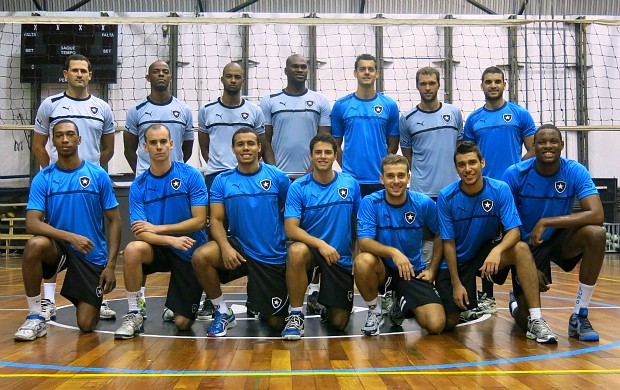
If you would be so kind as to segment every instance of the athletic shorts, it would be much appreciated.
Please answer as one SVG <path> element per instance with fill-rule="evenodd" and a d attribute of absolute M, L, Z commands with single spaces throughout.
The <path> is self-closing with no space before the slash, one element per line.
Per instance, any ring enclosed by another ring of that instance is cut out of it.
<path fill-rule="evenodd" d="M 338 264 L 329 265 L 319 251 L 314 248 L 309 248 L 312 260 L 312 265 L 311 272 L 308 273 L 308 281 L 312 280 L 313 277 L 319 269 L 321 274 L 321 283 L 318 301 L 326 307 L 332 307 L 344 310 L 350 312 L 353 306 L 354 288 L 354 278 L 351 270 Z"/>
<path fill-rule="evenodd" d="M 155 245 L 151 245 L 153 252 L 153 260 L 151 264 L 143 264 L 143 273 L 147 275 L 158 272 L 170 272 L 170 279 L 165 306 L 171 310 L 177 315 L 181 315 L 194 321 L 199 305 L 203 289 L 196 276 L 191 262 L 186 261 L 182 259 L 171 249 L 167 247 Z"/>
<path fill-rule="evenodd" d="M 398 304 L 406 318 L 410 318 L 414 316 L 414 312 L 416 308 L 429 304 L 443 304 L 438 292 L 433 284 L 419 279 L 406 280 L 400 277 L 398 270 L 392 268 L 383 263 L 386 270 L 386 285 L 388 289 L 395 291 L 395 304 Z"/>

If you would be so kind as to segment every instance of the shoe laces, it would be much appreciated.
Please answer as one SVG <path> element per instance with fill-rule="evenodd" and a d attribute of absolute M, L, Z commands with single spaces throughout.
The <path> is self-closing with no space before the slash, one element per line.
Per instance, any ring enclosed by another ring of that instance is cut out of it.
<path fill-rule="evenodd" d="M 288 329 L 295 328 L 293 329 L 298 329 L 302 327 L 303 323 L 303 321 L 301 315 L 297 314 L 291 314 L 285 318 L 286 323 L 287 321 L 286 328 Z"/>
<path fill-rule="evenodd" d="M 592 331 L 594 330 L 587 316 L 580 316 L 578 315 L 577 317 L 582 331 Z"/>
<path fill-rule="evenodd" d="M 372 326 L 376 324 L 377 326 L 379 323 L 379 317 L 382 314 L 378 313 L 369 312 L 369 314 L 366 321 L 366 326 Z"/>

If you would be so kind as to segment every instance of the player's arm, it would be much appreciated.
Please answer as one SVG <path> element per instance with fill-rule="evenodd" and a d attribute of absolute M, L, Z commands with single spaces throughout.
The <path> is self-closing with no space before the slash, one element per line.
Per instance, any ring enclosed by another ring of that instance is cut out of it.
<path fill-rule="evenodd" d="M 209 134 L 201 131 L 198 134 L 199 148 L 202 156 L 206 163 L 209 159 L 209 147 L 210 141 Z"/>
<path fill-rule="evenodd" d="M 114 289 L 116 285 L 115 270 L 117 261 L 117 257 L 120 247 L 122 222 L 118 206 L 104 211 L 105 216 L 108 221 L 109 225 L 108 256 L 108 262 L 99 279 L 99 287 L 103 288 L 103 293 L 109 293 Z"/>
<path fill-rule="evenodd" d="M 412 167 L 412 155 L 413 157 L 412 149 L 406 148 L 402 148 L 401 146 L 401 151 L 403 156 L 408 160 L 410 167 Z"/>
<path fill-rule="evenodd" d="M 124 155 L 133 172 L 136 173 L 137 165 L 137 150 L 139 146 L 139 139 L 138 135 L 133 134 L 127 131 L 123 131 Z"/>
<path fill-rule="evenodd" d="M 84 236 L 70 232 L 58 229 L 44 222 L 43 221 L 43 212 L 39 210 L 28 210 L 26 213 L 26 229 L 28 233 L 38 236 L 44 236 L 55 240 L 66 241 L 72 244 L 77 250 L 83 254 L 90 252 L 95 247 L 91 240 Z"/>
<path fill-rule="evenodd" d="M 46 149 L 46 145 L 49 137 L 47 135 L 43 135 L 36 132 L 34 132 L 32 143 L 32 149 L 38 163 L 42 168 L 47 167 L 50 163 L 50 158 L 48 153 Z"/>
<path fill-rule="evenodd" d="M 246 261 L 230 244 L 228 241 L 227 232 L 224 225 L 225 215 L 225 206 L 221 203 L 211 203 L 210 212 L 210 232 L 213 238 L 217 243 L 220 249 L 222 258 L 225 268 L 230 269 L 236 269 L 241 263 Z"/>
<path fill-rule="evenodd" d="M 467 292 L 460 280 L 458 273 L 458 268 L 456 252 L 456 245 L 454 239 L 450 239 L 448 240 L 443 240 L 443 254 L 446 261 L 453 289 L 453 298 L 457 306 L 463 310 L 466 310 L 469 303 Z"/>
<path fill-rule="evenodd" d="M 406 280 L 410 280 L 414 278 L 415 275 L 413 266 L 407 257 L 398 249 L 390 246 L 385 245 L 371 238 L 360 238 L 359 241 L 360 251 L 367 252 L 381 258 L 391 258 L 398 269 L 400 277 Z"/>
<path fill-rule="evenodd" d="M 523 143 L 526 149 L 526 152 L 524 156 L 523 154 L 522 160 L 526 160 L 534 157 L 535 155 L 535 151 L 533 146 L 534 140 L 534 135 L 530 135 L 523 138 Z"/>
<path fill-rule="evenodd" d="M 110 133 L 101 135 L 100 144 L 100 165 L 103 167 L 107 167 L 108 162 L 112 159 L 114 152 L 115 137 L 115 133 L 114 132 Z"/>
<path fill-rule="evenodd" d="M 275 156 L 274 152 L 272 148 L 271 139 L 268 140 L 266 134 L 267 132 L 265 128 L 265 133 L 258 136 L 261 142 L 262 156 L 264 162 L 271 165 L 275 165 Z"/>
<path fill-rule="evenodd" d="M 398 136 L 388 136 L 387 139 L 387 146 L 388 154 L 396 154 L 398 151 L 399 145 L 399 141 L 400 137 Z"/>
<path fill-rule="evenodd" d="M 192 154 L 194 141 L 192 138 L 191 140 L 187 140 L 183 141 L 182 145 L 183 161 L 186 162 L 189 160 Z"/>
<path fill-rule="evenodd" d="M 155 225 L 148 222 L 139 220 L 134 222 L 132 225 L 132 231 L 137 238 L 143 239 L 139 236 L 143 233 L 150 233 L 161 236 L 168 235 L 177 235 L 194 233 L 205 228 L 206 224 L 207 211 L 208 207 L 203 205 L 191 206 L 192 217 L 186 220 L 173 224 Z"/>
<path fill-rule="evenodd" d="M 441 238 L 439 233 L 436 233 L 433 244 L 433 252 L 430 263 L 425 270 L 424 270 L 418 274 L 417 278 L 423 280 L 433 283 L 434 282 L 439 269 L 439 267 L 443 258 L 443 246 Z"/>
<path fill-rule="evenodd" d="M 491 250 L 480 269 L 481 275 L 482 278 L 489 277 L 496 274 L 499 269 L 500 260 L 503 253 L 516 245 L 520 240 L 520 231 L 518 226 L 507 231 L 500 243 Z"/>
<path fill-rule="evenodd" d="M 287 218 L 284 222 L 286 235 L 291 240 L 301 242 L 309 246 L 318 250 L 320 254 L 321 254 L 329 264 L 337 263 L 340 259 L 340 255 L 336 249 L 323 240 L 308 234 L 305 230 L 300 227 L 300 220 L 296 218 Z"/>
<path fill-rule="evenodd" d="M 334 138 L 337 144 L 337 161 L 340 167 L 342 168 L 342 148 L 343 138 L 341 137 L 339 138 Z"/>

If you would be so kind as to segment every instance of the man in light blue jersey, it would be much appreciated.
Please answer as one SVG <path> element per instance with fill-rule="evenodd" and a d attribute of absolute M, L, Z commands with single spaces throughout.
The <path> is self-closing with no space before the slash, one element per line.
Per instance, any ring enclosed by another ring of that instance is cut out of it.
<path fill-rule="evenodd" d="M 236 325 L 236 319 L 232 309 L 228 307 L 222 294 L 220 283 L 226 283 L 248 275 L 247 293 L 252 312 L 258 312 L 271 328 L 279 331 L 283 330 L 289 302 L 286 281 L 286 240 L 282 212 L 290 181 L 284 172 L 271 165 L 259 162 L 261 146 L 259 135 L 252 128 L 240 128 L 232 137 L 232 149 L 238 161 L 236 168 L 222 173 L 215 178 L 211 191 L 211 233 L 214 240 L 197 249 L 192 258 L 194 268 L 202 286 L 216 308 L 213 324 L 208 330 L 208 335 L 216 337 L 226 336 L 228 330 Z M 229 223 L 230 237 L 223 224 L 227 217 Z"/>
<path fill-rule="evenodd" d="M 150 94 L 127 112 L 125 128 L 123 135 L 125 157 L 136 177 L 141 175 L 150 165 L 149 153 L 141 146 L 145 143 L 144 136 L 146 129 L 153 124 L 163 124 L 170 130 L 172 139 L 176 147 L 171 152 L 171 160 L 185 162 L 191 157 L 194 139 L 193 119 L 190 108 L 183 102 L 171 95 L 170 86 L 172 75 L 168 64 L 160 59 L 151 64 L 145 77 L 150 85 Z"/>
<path fill-rule="evenodd" d="M 117 284 L 114 273 L 121 234 L 121 219 L 111 182 L 107 174 L 101 167 L 80 159 L 78 149 L 81 139 L 78 127 L 70 120 L 64 119 L 57 122 L 52 129 L 52 141 L 58 153 L 58 160 L 45 168 L 36 175 L 31 186 L 26 216 L 27 231 L 34 235 L 26 244 L 22 268 L 23 277 L 29 312 L 26 321 L 15 334 L 15 341 L 30 341 L 46 335 L 47 331 L 42 311 L 40 288 L 42 278 L 55 276 L 60 270 L 68 270 L 60 293 L 76 306 L 77 325 L 82 332 L 91 332 L 97 325 L 103 294 L 111 292 Z M 104 214 L 109 223 L 109 245 L 106 245 L 103 223 Z"/>
<path fill-rule="evenodd" d="M 332 135 L 341 146 L 344 140 L 342 158 L 338 161 L 344 172 L 350 174 L 359 182 L 361 191 L 362 197 L 383 188 L 379 180 L 381 173 L 381 161 L 388 153 L 393 154 L 398 151 L 399 137 L 399 131 L 398 127 L 399 115 L 398 106 L 394 100 L 382 94 L 376 92 L 375 83 L 379 73 L 378 65 L 375 57 L 369 54 L 362 54 L 356 58 L 354 74 L 357 80 L 357 91 L 337 100 L 332 110 Z"/>
<path fill-rule="evenodd" d="M 311 139 L 319 132 L 329 134 L 331 130 L 331 105 L 325 96 L 306 87 L 308 68 L 307 60 L 301 55 L 295 54 L 287 58 L 284 72 L 287 77 L 287 86 L 281 91 L 264 97 L 260 104 L 265 120 L 265 137 L 272 145 L 275 156 L 275 165 L 286 173 L 292 179 L 299 177 L 311 170 L 310 154 L 307 149 Z"/>
<path fill-rule="evenodd" d="M 385 157 L 381 164 L 382 173 L 380 178 L 385 189 L 372 193 L 363 199 L 358 216 L 358 234 L 361 253 L 355 258 L 355 281 L 359 291 L 368 306 L 368 316 L 361 333 L 367 336 L 374 336 L 379 334 L 384 322 L 378 295 L 378 291 L 394 290 L 396 298 L 389 313 L 394 325 L 401 326 L 405 316 L 415 317 L 420 326 L 431 334 L 438 334 L 443 330 L 445 323 L 445 315 L 441 300 L 432 283 L 433 279 L 431 272 L 436 271 L 441 258 L 441 251 L 433 253 L 432 267 L 426 271 L 426 265 L 422 257 L 423 231 L 430 230 L 435 236 L 436 248 L 441 248 L 435 202 L 427 196 L 407 189 L 410 180 L 409 165 L 406 157 L 391 154 Z"/>
<path fill-rule="evenodd" d="M 288 258 L 286 272 L 290 302 L 289 315 L 281 337 L 286 340 L 297 340 L 304 335 L 304 316 L 302 312 L 304 294 L 313 273 L 320 269 L 322 277 L 322 287 L 317 299 L 327 310 L 322 314 L 336 330 L 343 330 L 347 326 L 353 305 L 354 283 L 352 272 L 352 253 L 351 249 L 354 238 L 355 218 L 361 199 L 358 183 L 347 173 L 333 171 L 333 165 L 337 156 L 337 145 L 334 139 L 328 134 L 319 133 L 310 140 L 310 157 L 312 164 L 312 173 L 305 175 L 293 182 L 288 192 L 285 209 L 285 229 L 288 239 L 294 241 L 288 248 Z"/>
<path fill-rule="evenodd" d="M 43 168 L 57 160 L 57 151 L 52 141 L 50 145 L 50 154 L 46 148 L 54 124 L 62 120 L 71 119 L 81 131 L 81 142 L 79 146 L 79 154 L 81 159 L 106 168 L 114 153 L 114 129 L 113 116 L 109 105 L 104 101 L 90 94 L 88 90 L 88 86 L 92 76 L 91 62 L 83 55 L 75 54 L 66 58 L 63 75 L 67 82 L 67 88 L 65 92 L 48 97 L 44 100 L 39 108 L 35 121 L 32 149 L 39 165 Z M 56 282 L 55 278 L 44 281 L 44 298 L 42 302 L 43 314 L 46 320 L 56 316 L 55 296 Z M 108 307 L 104 300 L 101 312 L 102 319 L 110 319 L 115 317 L 116 313 Z"/>
<path fill-rule="evenodd" d="M 459 322 L 459 312 L 474 308 L 477 304 L 476 283 L 476 275 L 498 284 L 504 283 L 510 270 L 516 273 L 524 292 L 529 311 L 526 336 L 540 343 L 557 343 L 557 337 L 548 326 L 542 317 L 536 267 L 527 245 L 520 240 L 519 228 L 521 224 L 510 190 L 505 182 L 483 176 L 482 172 L 485 162 L 477 145 L 469 141 L 464 141 L 457 146 L 454 156 L 454 161 L 460 180 L 449 185 L 439 192 L 437 204 L 444 258 L 435 281 L 437 289 L 443 301 L 447 318 L 446 329 L 453 329 Z"/>
<path fill-rule="evenodd" d="M 135 179 L 130 188 L 129 205 L 131 227 L 136 240 L 129 243 L 124 251 L 124 277 L 128 301 L 128 313 L 124 316 L 121 326 L 115 333 L 115 339 L 129 339 L 144 331 L 143 325 L 144 319 L 140 309 L 144 304 L 144 298 L 139 294 L 144 275 L 157 272 L 170 272 L 170 281 L 165 305 L 172 313 L 172 319 L 179 330 L 189 330 L 193 324 L 202 293 L 202 289 L 193 271 L 191 257 L 195 249 L 207 242 L 205 230 L 208 204 L 208 195 L 202 174 L 196 169 L 182 162 L 171 161 L 170 154 L 175 145 L 168 128 L 162 124 L 153 124 L 146 129 L 144 136 L 145 142 L 144 147 L 150 157 L 150 167 L 141 175 Z"/>
<path fill-rule="evenodd" d="M 588 320 L 588 307 L 604 259 L 605 243 L 605 231 L 602 226 L 604 218 L 603 207 L 597 190 L 586 168 L 575 161 L 560 157 L 564 145 L 561 134 L 557 127 L 551 124 L 544 124 L 535 133 L 533 146 L 535 157 L 512 166 L 504 173 L 503 180 L 507 182 L 512 192 L 523 224 L 521 228 L 521 239 L 529 244 L 538 269 L 540 291 L 547 291 L 551 282 L 551 260 L 563 270 L 569 272 L 580 262 L 578 290 L 573 312 L 569 320 L 568 335 L 583 341 L 599 341 L 599 336 Z M 527 307 L 523 299 L 524 286 L 514 281 L 514 295 L 511 299 L 510 310 L 513 317 L 519 319 Z M 573 213 L 573 206 L 575 198 L 579 199 L 581 211 Z"/>

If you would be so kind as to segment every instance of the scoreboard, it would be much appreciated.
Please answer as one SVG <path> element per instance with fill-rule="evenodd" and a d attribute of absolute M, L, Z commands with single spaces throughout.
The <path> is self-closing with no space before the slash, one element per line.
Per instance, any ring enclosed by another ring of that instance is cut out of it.
<path fill-rule="evenodd" d="M 21 28 L 21 46 L 20 81 L 24 83 L 61 83 L 66 82 L 63 76 L 63 69 L 66 58 L 73 54 L 81 54 L 87 57 L 91 63 L 93 74 L 91 82 L 98 83 L 117 83 L 117 59 L 118 25 L 62 24 L 23 24 Z"/>

